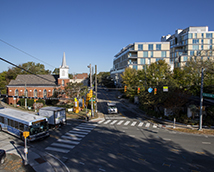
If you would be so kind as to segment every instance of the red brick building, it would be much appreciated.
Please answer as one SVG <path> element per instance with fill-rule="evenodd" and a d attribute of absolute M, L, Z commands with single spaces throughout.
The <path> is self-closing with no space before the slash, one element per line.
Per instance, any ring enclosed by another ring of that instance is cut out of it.
<path fill-rule="evenodd" d="M 54 90 L 57 89 L 61 88 L 63 90 L 67 83 L 70 82 L 69 76 L 68 74 L 69 68 L 66 64 L 65 53 L 64 53 L 62 61 L 62 64 L 59 69 L 59 75 L 18 75 L 15 80 L 11 80 L 9 84 L 7 86 L 7 91 L 9 96 L 22 96 L 36 98 L 46 98 L 50 97 L 54 94 Z M 19 99 L 14 97 L 8 97 L 8 104 L 13 104 L 17 103 Z"/>

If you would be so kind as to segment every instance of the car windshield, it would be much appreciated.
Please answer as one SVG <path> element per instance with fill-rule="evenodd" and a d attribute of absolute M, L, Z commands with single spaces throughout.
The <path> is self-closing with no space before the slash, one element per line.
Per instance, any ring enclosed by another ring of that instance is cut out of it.
<path fill-rule="evenodd" d="M 109 106 L 110 109 L 115 109 L 117 107 L 113 106 Z"/>
<path fill-rule="evenodd" d="M 32 135 L 43 132 L 43 131 L 47 131 L 48 129 L 48 125 L 47 121 L 44 120 L 44 121 L 36 123 L 35 123 L 31 126 L 30 127 L 30 135 Z"/>

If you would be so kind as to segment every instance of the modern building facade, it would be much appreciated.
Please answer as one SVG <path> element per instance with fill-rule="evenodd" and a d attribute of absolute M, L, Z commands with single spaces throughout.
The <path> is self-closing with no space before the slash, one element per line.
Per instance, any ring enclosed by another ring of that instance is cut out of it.
<path fill-rule="evenodd" d="M 208 26 L 205 26 L 201 27 L 189 27 L 185 29 L 176 29 L 175 34 L 171 35 L 162 36 L 161 39 L 162 42 L 170 42 L 170 65 L 175 67 L 183 67 L 186 63 L 188 61 L 192 59 L 190 58 L 197 58 L 198 53 L 199 55 L 201 50 L 212 50 L 214 47 L 214 31 L 210 31 L 208 30 Z M 212 58 L 211 56 L 207 55 L 208 56 L 204 57 L 199 56 L 198 58 L 203 58 L 202 60 L 204 60 Z"/>
<path fill-rule="evenodd" d="M 121 80 L 120 75 L 124 72 L 125 68 L 129 67 L 137 70 L 141 70 L 146 68 L 146 66 L 151 64 L 160 60 L 165 60 L 165 62 L 169 64 L 170 62 L 170 43 L 168 42 L 136 42 L 134 43 L 129 45 L 121 49 L 121 51 L 115 55 L 115 57 L 113 61 L 113 69 L 109 72 L 111 73 L 111 77 L 114 79 L 115 83 L 116 84 L 120 83 Z"/>

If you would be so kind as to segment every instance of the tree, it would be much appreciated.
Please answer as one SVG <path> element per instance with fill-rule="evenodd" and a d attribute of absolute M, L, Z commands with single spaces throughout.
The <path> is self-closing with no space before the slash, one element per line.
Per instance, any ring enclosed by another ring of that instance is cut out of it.
<path fill-rule="evenodd" d="M 83 96 L 87 93 L 88 89 L 88 87 L 83 85 L 83 83 L 79 83 L 75 82 L 76 83 L 68 83 L 66 87 L 65 88 L 65 93 L 68 97 L 73 98 L 77 97 L 78 98 L 82 97 Z"/>

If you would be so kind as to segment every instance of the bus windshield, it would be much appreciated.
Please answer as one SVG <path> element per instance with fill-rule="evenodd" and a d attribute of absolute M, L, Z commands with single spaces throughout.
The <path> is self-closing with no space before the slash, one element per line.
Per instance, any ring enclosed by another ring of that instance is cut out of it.
<path fill-rule="evenodd" d="M 44 121 L 37 123 L 33 123 L 31 127 L 30 125 L 29 132 L 30 130 L 30 135 L 32 135 L 40 133 L 48 130 L 48 125 L 47 121 L 44 120 Z"/>

